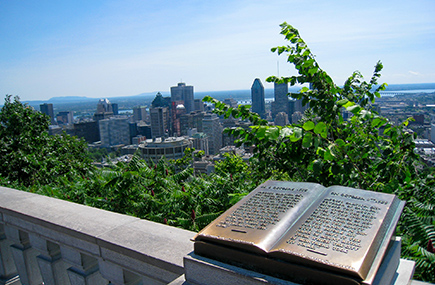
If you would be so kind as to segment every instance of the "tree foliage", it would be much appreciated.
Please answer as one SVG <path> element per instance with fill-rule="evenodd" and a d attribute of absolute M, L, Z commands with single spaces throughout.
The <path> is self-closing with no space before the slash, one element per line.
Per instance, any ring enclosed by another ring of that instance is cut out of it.
<path fill-rule="evenodd" d="M 86 144 L 74 137 L 63 135 L 50 136 L 48 133 L 49 119 L 46 115 L 35 111 L 27 105 L 20 102 L 18 96 L 11 100 L 11 95 L 7 95 L 5 99 L 5 103 L 0 112 L 0 175 L 12 181 L 16 181 L 26 186 L 36 184 L 48 184 L 55 181 L 60 177 L 66 176 L 69 179 L 73 179 L 75 175 L 85 175 L 91 166 L 86 150 Z"/>

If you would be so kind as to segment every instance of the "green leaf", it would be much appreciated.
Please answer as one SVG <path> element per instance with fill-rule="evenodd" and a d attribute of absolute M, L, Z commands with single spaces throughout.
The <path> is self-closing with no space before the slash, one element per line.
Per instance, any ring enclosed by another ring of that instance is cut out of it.
<path fill-rule="evenodd" d="M 267 127 L 265 134 L 265 138 L 269 140 L 276 140 L 279 136 L 279 129 L 276 127 L 269 127 L 268 129 Z"/>
<path fill-rule="evenodd" d="M 355 105 L 355 103 L 350 101 L 349 101 L 342 106 L 347 109 L 348 108 Z"/>
<path fill-rule="evenodd" d="M 290 140 L 293 142 L 295 142 L 301 139 L 302 137 L 302 129 L 300 128 L 294 128 L 293 131 L 292 135 L 290 136 Z"/>
<path fill-rule="evenodd" d="M 358 105 L 354 105 L 346 108 L 347 110 L 355 115 L 356 115 L 363 109 Z"/>
<path fill-rule="evenodd" d="M 309 131 L 313 129 L 314 129 L 315 125 L 314 122 L 310 121 L 308 121 L 304 123 L 303 128 L 304 130 Z"/>
<path fill-rule="evenodd" d="M 345 144 L 344 140 L 340 139 L 336 139 L 338 140 L 335 140 L 335 142 L 338 146 L 343 147 L 345 146 Z"/>
<path fill-rule="evenodd" d="M 337 104 L 337 105 L 342 106 L 348 103 L 350 101 L 346 99 L 342 99 L 338 101 Z"/>
<path fill-rule="evenodd" d="M 327 130 L 327 126 L 324 122 L 320 122 L 315 126 L 314 131 L 315 133 L 320 135 L 323 138 L 327 138 L 327 134 L 328 134 Z"/>
<path fill-rule="evenodd" d="M 310 133 L 305 133 L 305 134 L 302 141 L 302 146 L 306 148 L 307 148 L 311 147 L 313 140 L 312 134 Z"/>

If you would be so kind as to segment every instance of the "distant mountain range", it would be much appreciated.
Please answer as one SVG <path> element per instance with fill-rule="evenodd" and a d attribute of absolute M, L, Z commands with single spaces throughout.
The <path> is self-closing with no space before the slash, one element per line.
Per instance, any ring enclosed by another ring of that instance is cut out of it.
<path fill-rule="evenodd" d="M 217 99 L 232 98 L 237 99 L 246 98 L 250 96 L 252 90 L 248 89 L 246 90 L 237 90 L 215 91 L 207 91 L 195 92 L 195 98 L 200 99 L 207 95 L 211 96 Z M 91 98 L 83 96 L 66 96 L 62 97 L 53 97 L 48 100 L 44 100 L 22 101 L 33 106 L 45 103 L 62 104 L 69 103 L 90 102 L 96 102 L 100 99 L 106 97 L 96 98 Z M 423 83 L 419 84 L 394 84 L 388 85 L 386 91 L 399 91 L 414 90 L 435 89 L 435 83 Z M 158 92 L 150 92 L 138 94 L 136 95 L 126 96 L 108 97 L 109 100 L 113 102 L 135 99 L 139 99 L 152 100 Z M 272 89 L 265 89 L 265 98 L 273 98 L 274 90 Z M 299 86 L 294 86 L 289 88 L 289 92 L 298 92 L 301 87 Z M 159 92 L 164 96 L 170 96 L 170 92 Z"/>

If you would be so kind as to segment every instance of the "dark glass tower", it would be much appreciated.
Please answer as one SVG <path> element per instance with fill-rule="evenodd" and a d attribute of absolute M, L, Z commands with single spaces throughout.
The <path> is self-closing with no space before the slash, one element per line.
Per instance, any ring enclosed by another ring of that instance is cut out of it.
<path fill-rule="evenodd" d="M 256 78 L 253 83 L 251 89 L 252 110 L 252 111 L 258 113 L 263 119 L 265 116 L 265 102 L 264 87 L 262 83 L 259 78 Z"/>
<path fill-rule="evenodd" d="M 194 90 L 193 86 L 188 86 L 187 87 L 185 83 L 178 83 L 178 85 L 170 88 L 171 94 L 171 100 L 172 102 L 176 102 L 183 101 L 186 109 L 187 113 L 194 111 Z"/>

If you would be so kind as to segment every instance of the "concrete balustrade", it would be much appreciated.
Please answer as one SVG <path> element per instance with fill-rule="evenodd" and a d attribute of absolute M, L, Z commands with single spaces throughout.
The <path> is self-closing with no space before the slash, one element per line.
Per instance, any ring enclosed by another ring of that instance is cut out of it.
<path fill-rule="evenodd" d="M 142 284 L 184 284 L 183 258 L 193 251 L 193 243 L 189 240 L 196 234 L 189 231 L 99 209 L 9 188 L 0 187 L 0 284 L 30 284 L 59 284 L 63 285 L 90 284 L 127 284 L 131 285 Z"/>

